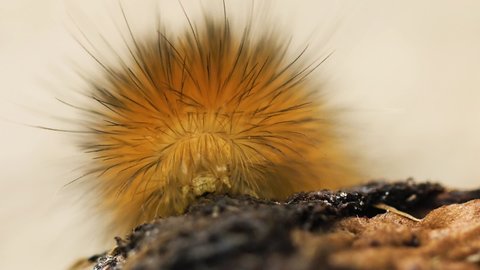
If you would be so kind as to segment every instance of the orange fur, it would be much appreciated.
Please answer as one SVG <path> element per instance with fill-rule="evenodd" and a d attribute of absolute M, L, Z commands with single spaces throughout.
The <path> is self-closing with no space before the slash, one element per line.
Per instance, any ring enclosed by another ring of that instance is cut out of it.
<path fill-rule="evenodd" d="M 123 225 L 127 228 L 153 218 L 182 213 L 191 201 L 205 193 L 232 194 L 246 194 L 260 198 L 283 199 L 295 192 L 343 186 L 357 180 L 358 174 L 335 136 L 332 124 L 334 112 L 326 108 L 321 91 L 308 77 L 322 61 L 305 62 L 302 52 L 292 59 L 287 59 L 288 41 L 275 32 L 266 30 L 259 34 L 252 34 L 250 25 L 242 29 L 233 29 L 227 19 L 214 19 L 206 16 L 205 21 L 185 30 L 176 37 L 171 37 L 161 32 L 157 36 L 139 39 L 131 47 L 132 59 L 123 62 L 120 67 L 103 63 L 103 80 L 91 80 L 92 96 L 97 104 L 87 109 L 90 113 L 87 126 L 90 132 L 84 137 L 83 146 L 93 157 L 90 174 L 98 181 L 96 188 L 102 197 L 103 206 L 114 213 L 117 226 Z"/>

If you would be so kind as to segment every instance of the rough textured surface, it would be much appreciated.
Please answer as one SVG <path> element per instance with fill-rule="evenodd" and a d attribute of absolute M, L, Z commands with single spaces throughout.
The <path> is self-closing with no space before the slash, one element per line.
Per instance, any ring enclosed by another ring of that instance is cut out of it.
<path fill-rule="evenodd" d="M 284 203 L 258 200 L 250 197 L 206 196 L 198 200 L 185 215 L 157 220 L 136 228 L 125 240 L 117 238 L 116 246 L 111 252 L 91 258 L 96 270 L 134 269 L 331 269 L 480 269 L 480 200 L 471 200 L 480 197 L 480 190 L 470 192 L 448 191 L 439 185 L 428 183 L 417 184 L 409 180 L 396 183 L 373 183 L 339 192 L 325 191 L 296 194 Z M 380 202 L 421 217 L 428 213 L 419 223 L 393 213 L 387 213 L 374 207 Z"/>

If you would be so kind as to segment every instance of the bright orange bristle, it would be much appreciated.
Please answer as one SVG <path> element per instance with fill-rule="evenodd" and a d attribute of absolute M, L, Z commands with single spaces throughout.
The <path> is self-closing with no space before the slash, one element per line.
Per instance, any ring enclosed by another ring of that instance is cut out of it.
<path fill-rule="evenodd" d="M 266 30 L 260 33 L 252 33 L 252 26 L 247 25 L 244 29 L 233 29 L 227 18 L 217 19 L 206 16 L 203 22 L 187 28 L 177 36 L 170 36 L 160 31 L 154 36 L 135 40 L 130 48 L 132 58 L 117 67 L 103 63 L 103 79 L 91 81 L 91 94 L 97 105 L 89 108 L 88 128 L 91 132 L 84 136 L 83 147 L 93 156 L 90 173 L 97 181 L 96 189 L 102 197 L 102 206 L 115 214 L 117 225 L 124 225 L 128 228 L 146 220 L 182 213 L 194 199 L 206 193 L 229 194 L 233 195 L 246 194 L 260 198 L 283 199 L 295 192 L 343 186 L 359 178 L 336 138 L 332 121 L 334 113 L 326 107 L 321 92 L 309 76 L 323 60 L 305 62 L 303 51 L 288 60 L 289 41 L 274 31 Z"/>

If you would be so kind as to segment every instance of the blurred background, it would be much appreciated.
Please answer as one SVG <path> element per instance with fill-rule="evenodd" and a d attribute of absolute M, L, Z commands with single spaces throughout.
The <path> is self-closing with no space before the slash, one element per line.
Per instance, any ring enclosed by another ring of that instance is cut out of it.
<path fill-rule="evenodd" d="M 279 23 L 265 26 L 291 31 L 297 43 L 312 42 L 322 54 L 334 53 L 320 69 L 332 103 L 343 109 L 342 120 L 351 148 L 357 152 L 358 160 L 370 179 L 402 179 L 413 177 L 418 180 L 434 180 L 454 188 L 472 188 L 480 186 L 480 170 L 477 164 L 480 156 L 480 1 L 422 0 L 389 1 L 381 0 L 349 1 L 283 1 L 274 1 L 272 16 Z M 67 123 L 59 121 L 58 117 L 75 118 L 75 112 L 57 101 L 56 97 L 69 97 L 83 85 L 71 72 L 78 66 L 87 69 L 93 62 L 73 38 L 79 36 L 74 24 L 79 24 L 82 29 L 102 29 L 104 35 L 115 31 L 110 18 L 119 12 L 117 1 L 80 0 L 0 0 L 0 240 L 0 269 L 64 269 L 77 258 L 99 252 L 113 244 L 113 240 L 106 243 L 99 236 L 101 230 L 98 221 L 85 210 L 85 205 L 77 200 L 79 191 L 65 184 L 81 174 L 82 156 L 72 142 L 70 135 L 26 126 L 35 125 L 63 128 Z M 153 13 L 152 1 L 133 1 L 123 1 L 130 21 L 148 23 L 144 15 Z M 156 1 L 165 21 L 185 21 L 178 1 Z M 241 2 L 225 0 L 231 14 L 241 9 Z M 182 0 L 186 10 L 194 14 L 198 7 L 193 1 Z M 202 1 L 207 9 L 221 7 L 221 1 Z"/>

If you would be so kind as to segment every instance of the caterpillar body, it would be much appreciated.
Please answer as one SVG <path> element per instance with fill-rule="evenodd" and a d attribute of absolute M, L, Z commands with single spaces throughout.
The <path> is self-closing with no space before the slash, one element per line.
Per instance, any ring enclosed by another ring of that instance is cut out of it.
<path fill-rule="evenodd" d="M 102 209 L 113 213 L 115 226 L 125 230 L 156 217 L 163 217 L 182 213 L 192 201 L 206 193 L 238 195 L 245 194 L 260 198 L 284 199 L 295 192 L 343 186 L 358 180 L 358 174 L 334 130 L 335 112 L 328 108 L 321 88 L 312 76 L 324 59 L 306 60 L 306 49 L 289 58 L 289 37 L 272 28 L 258 27 L 248 22 L 242 28 L 231 25 L 224 3 L 224 16 L 215 16 L 206 12 L 202 20 L 193 23 L 186 15 L 187 26 L 173 36 L 160 27 L 150 36 L 137 37 L 128 29 L 133 42 L 129 47 L 129 59 L 123 58 L 116 64 L 98 60 L 102 72 L 100 78 L 87 80 L 92 103 L 81 109 L 86 119 L 82 125 L 86 131 L 82 136 L 81 146 L 91 157 L 88 173 L 100 198 Z"/>

